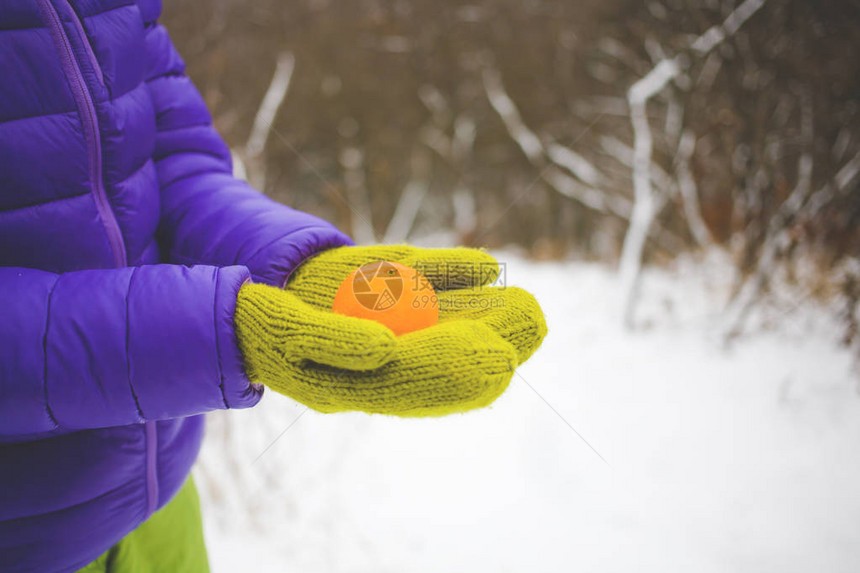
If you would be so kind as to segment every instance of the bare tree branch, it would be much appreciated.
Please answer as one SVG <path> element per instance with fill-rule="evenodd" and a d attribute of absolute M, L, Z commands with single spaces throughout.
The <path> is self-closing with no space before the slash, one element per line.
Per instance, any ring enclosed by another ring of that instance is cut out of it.
<path fill-rule="evenodd" d="M 247 177 L 252 186 L 265 192 L 266 177 L 265 160 L 265 149 L 269 136 L 274 128 L 274 122 L 278 112 L 285 99 L 291 80 L 295 64 L 293 53 L 284 51 L 279 55 L 273 77 L 256 114 L 249 137 L 242 154 Z"/>
<path fill-rule="evenodd" d="M 634 205 L 629 227 L 623 243 L 619 269 L 621 280 L 622 318 L 625 324 L 631 327 L 641 272 L 643 249 L 654 220 L 666 198 L 653 190 L 651 174 L 653 138 L 647 115 L 647 102 L 661 91 L 685 69 L 689 66 L 689 58 L 684 53 L 674 57 L 661 59 L 649 73 L 632 85 L 628 92 L 631 122 L 634 134 L 633 178 L 634 186 Z M 733 34 L 764 4 L 766 0 L 745 0 L 719 25 L 711 28 L 691 43 L 691 52 L 700 57 L 705 56 L 718 45 Z"/>
<path fill-rule="evenodd" d="M 376 242 L 375 231 L 371 222 L 372 211 L 368 192 L 366 187 L 365 164 L 365 157 L 363 152 L 355 147 L 347 147 L 339 154 L 339 162 L 343 169 L 343 177 L 347 196 L 349 200 L 351 221 L 351 230 L 353 237 L 358 244 L 372 244 Z"/>
<path fill-rule="evenodd" d="M 678 146 L 677 163 L 677 172 L 678 186 L 682 199 L 685 216 L 692 235 L 700 247 L 711 247 L 714 243 L 713 238 L 702 216 L 698 196 L 697 186 L 690 167 L 690 162 L 694 152 L 697 140 L 696 135 L 690 130 L 686 130 L 682 136 Z"/>
<path fill-rule="evenodd" d="M 798 170 L 797 183 L 793 191 L 770 220 L 761 252 L 754 273 L 741 287 L 726 311 L 727 323 L 724 339 L 727 341 L 737 336 L 742 330 L 750 310 L 767 283 L 769 276 L 773 273 L 777 258 L 790 241 L 788 226 L 799 214 L 807 202 L 812 186 L 812 178 L 814 166 L 812 154 L 812 145 L 814 134 L 812 103 L 811 98 L 806 92 L 801 97 L 801 132 L 805 144 L 804 149 L 798 161 Z"/>
<path fill-rule="evenodd" d="M 529 160 L 535 164 L 540 164 L 544 158 L 544 151 L 543 146 L 539 139 L 524 123 L 516 106 L 504 89 L 499 72 L 490 68 L 485 68 L 483 74 L 483 82 L 488 99 L 493 109 L 497 112 L 511 136 Z"/>
<path fill-rule="evenodd" d="M 498 71 L 485 67 L 483 77 L 485 90 L 489 101 L 502 120 L 512 138 L 532 164 L 539 170 L 539 177 L 559 193 L 578 202 L 588 208 L 602 213 L 615 215 L 625 219 L 629 216 L 630 209 L 627 200 L 610 197 L 607 193 L 596 188 L 596 184 L 602 182 L 603 178 L 595 167 L 583 157 L 572 150 L 557 143 L 551 143 L 545 147 L 540 138 L 525 125 L 513 101 L 505 91 Z M 565 168 L 577 177 L 579 181 L 567 175 L 554 165 Z"/>
<path fill-rule="evenodd" d="M 413 227 L 422 202 L 430 187 L 430 164 L 431 160 L 428 156 L 430 152 L 423 146 L 413 152 L 411 172 L 413 176 L 404 188 L 384 236 L 383 243 L 394 244 L 406 241 L 410 232 Z"/>

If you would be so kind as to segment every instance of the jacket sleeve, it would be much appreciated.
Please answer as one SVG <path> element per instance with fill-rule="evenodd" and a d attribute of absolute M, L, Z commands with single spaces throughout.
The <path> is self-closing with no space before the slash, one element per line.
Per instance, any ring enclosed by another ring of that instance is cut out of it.
<path fill-rule="evenodd" d="M 147 81 L 157 118 L 155 162 L 161 189 L 160 247 L 168 261 L 183 264 L 200 263 L 220 266 L 238 264 L 248 267 L 255 281 L 280 286 L 300 262 L 324 250 L 352 243 L 348 237 L 323 220 L 275 202 L 242 181 L 233 177 L 229 150 L 212 126 L 210 115 L 201 96 L 184 72 L 184 63 L 176 51 L 164 27 L 151 22 L 147 25 L 146 40 L 148 63 Z"/>
<path fill-rule="evenodd" d="M 251 384 L 245 375 L 232 324 L 238 290 L 250 277 L 245 267 L 154 265 L 133 268 L 84 270 L 59 275 L 39 270 L 9 267 L 0 268 L 0 405 L 0 438 L 50 431 L 95 428 L 194 415 L 217 409 L 250 407 L 260 399 L 262 389 Z"/>

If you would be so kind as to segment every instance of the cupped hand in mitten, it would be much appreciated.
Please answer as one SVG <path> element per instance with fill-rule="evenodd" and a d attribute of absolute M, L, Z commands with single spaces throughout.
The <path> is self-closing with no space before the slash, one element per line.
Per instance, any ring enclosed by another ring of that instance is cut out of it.
<path fill-rule="evenodd" d="M 382 246 L 374 247 L 344 247 L 327 251 L 302 263 L 282 290 L 264 285 L 246 285 L 240 290 L 236 313 L 236 328 L 250 378 L 322 412 L 353 410 L 407 416 L 432 416 L 460 412 L 488 405 L 506 389 L 515 368 L 536 350 L 547 331 L 542 313 L 534 297 L 519 288 L 486 286 L 498 277 L 498 263 L 490 255 L 475 249 L 423 249 L 407 246 Z M 375 322 L 335 314 L 330 311 L 337 288 L 351 272 L 362 265 L 381 260 L 398 262 L 420 270 L 436 289 L 440 311 L 440 324 L 396 338 L 387 328 Z"/>

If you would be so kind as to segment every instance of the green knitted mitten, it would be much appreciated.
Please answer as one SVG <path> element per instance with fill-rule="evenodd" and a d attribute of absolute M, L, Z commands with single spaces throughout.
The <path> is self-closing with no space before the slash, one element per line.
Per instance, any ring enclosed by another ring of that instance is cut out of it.
<path fill-rule="evenodd" d="M 421 249 L 405 246 L 383 246 L 375 247 L 344 247 L 327 251 L 301 264 L 283 290 L 263 285 L 247 284 L 240 289 L 235 316 L 236 329 L 249 377 L 322 412 L 354 410 L 403 416 L 437 416 L 487 406 L 505 390 L 516 366 L 534 353 L 547 331 L 540 307 L 532 296 L 518 288 L 485 287 L 498 276 L 498 263 L 486 253 L 472 249 Z M 330 310 L 334 295 L 343 280 L 356 268 L 378 260 L 397 261 L 420 270 L 432 283 L 439 299 L 440 324 L 398 337 L 376 322 L 334 314 Z"/>

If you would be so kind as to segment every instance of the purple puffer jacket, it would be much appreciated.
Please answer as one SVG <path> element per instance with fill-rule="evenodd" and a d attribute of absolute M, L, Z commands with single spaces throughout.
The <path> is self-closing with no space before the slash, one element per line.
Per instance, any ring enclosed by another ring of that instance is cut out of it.
<path fill-rule="evenodd" d="M 73 571 L 93 560 L 167 502 L 186 479 L 201 442 L 204 413 L 215 409 L 252 407 L 262 394 L 246 379 L 232 324 L 237 289 L 248 279 L 280 286 L 295 266 L 319 251 L 351 242 L 326 222 L 275 203 L 232 177 L 229 151 L 212 127 L 203 100 L 183 72 L 183 63 L 159 24 L 160 0 L 0 0 L 0 571 Z"/>

